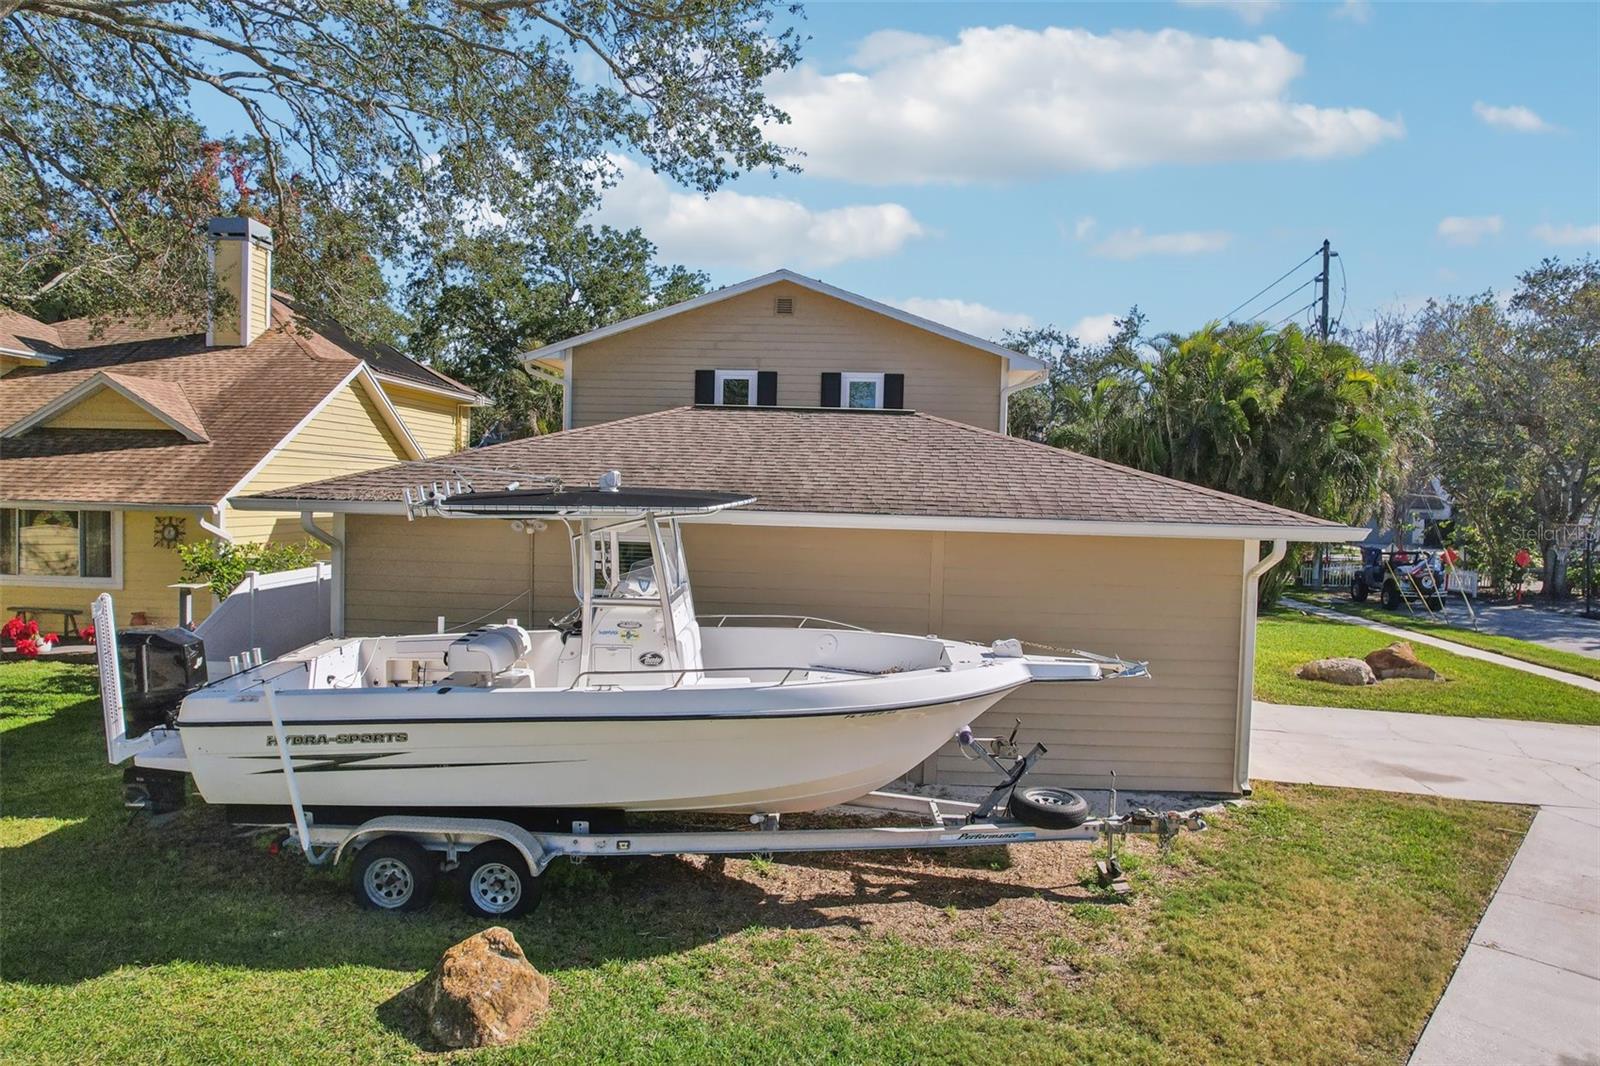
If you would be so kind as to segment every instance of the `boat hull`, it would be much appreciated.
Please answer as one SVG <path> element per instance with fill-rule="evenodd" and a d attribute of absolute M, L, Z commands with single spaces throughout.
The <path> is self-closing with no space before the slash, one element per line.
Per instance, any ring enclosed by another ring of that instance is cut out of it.
<path fill-rule="evenodd" d="M 928 700 L 885 679 L 862 684 L 857 695 L 902 696 L 899 700 L 860 699 L 857 706 L 797 706 L 754 714 L 689 708 L 693 693 L 681 692 L 682 713 L 668 706 L 650 714 L 565 718 L 558 713 L 491 715 L 477 708 L 456 716 L 434 716 L 415 694 L 390 703 L 410 713 L 383 715 L 339 701 L 296 699 L 291 692 L 276 696 L 301 801 L 307 806 L 592 808 L 640 811 L 687 810 L 777 813 L 809 811 L 854 799 L 905 774 L 1022 682 L 997 672 L 956 699 Z M 284 805 L 288 796 L 282 756 L 270 720 L 180 723 L 190 771 L 202 796 L 211 804 Z"/>

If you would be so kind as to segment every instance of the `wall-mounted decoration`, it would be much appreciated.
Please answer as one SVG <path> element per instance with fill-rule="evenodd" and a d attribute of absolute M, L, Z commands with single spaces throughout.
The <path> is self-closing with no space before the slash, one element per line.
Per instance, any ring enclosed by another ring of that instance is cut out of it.
<path fill-rule="evenodd" d="M 154 539 L 154 546 L 171 550 L 186 541 L 186 518 L 182 516 L 157 516 L 155 520 Z"/>

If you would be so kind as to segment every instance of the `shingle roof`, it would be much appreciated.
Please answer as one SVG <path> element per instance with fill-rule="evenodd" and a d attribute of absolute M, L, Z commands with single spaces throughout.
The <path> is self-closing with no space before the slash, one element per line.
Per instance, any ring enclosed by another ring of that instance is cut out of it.
<path fill-rule="evenodd" d="M 77 318 L 47 325 L 16 312 L 0 308 L 0 348 L 13 348 L 62 357 L 59 367 L 88 365 L 82 361 L 88 349 L 103 354 L 110 348 L 146 341 L 170 341 L 177 345 L 206 333 L 203 319 L 172 317 Z M 335 321 L 313 313 L 284 293 L 274 291 L 271 312 L 272 326 L 293 325 L 303 332 L 312 333 L 366 363 L 378 374 L 428 387 L 460 392 L 466 397 L 476 396 L 476 391 L 445 374 L 411 359 L 391 346 L 357 339 Z"/>
<path fill-rule="evenodd" d="M 462 474 L 488 490 L 517 475 L 554 474 L 571 483 L 593 484 L 605 469 L 620 469 L 627 485 L 739 491 L 756 495 L 755 511 L 1022 519 L 1075 522 L 1156 523 L 1342 529 L 1335 523 L 922 413 L 780 408 L 684 407 L 460 453 L 445 460 L 407 463 L 263 494 L 257 499 L 398 502 L 405 488 Z"/>
<path fill-rule="evenodd" d="M 203 427 L 209 442 L 189 442 L 177 431 L 36 428 L 0 441 L 0 494 L 10 500 L 213 505 L 359 365 L 359 361 L 314 335 L 270 330 L 247 347 L 205 348 L 203 335 L 108 345 L 75 352 L 72 358 L 35 373 L 16 372 L 0 380 L 0 425 L 8 426 L 108 368 L 167 409 L 181 396 L 189 409 L 181 415 Z"/>
<path fill-rule="evenodd" d="M 185 319 L 76 319 L 49 325 L 0 308 L 0 347 L 13 346 L 54 356 L 47 367 L 18 369 L 0 380 L 0 427 L 10 426 L 98 375 L 110 379 L 206 441 L 189 441 L 179 431 L 33 428 L 0 441 L 0 498 L 16 501 L 214 505 L 363 361 L 378 374 L 473 396 L 472 390 L 386 347 L 361 346 L 335 323 L 312 319 L 275 294 L 271 328 L 246 347 L 205 347 L 204 324 Z"/>

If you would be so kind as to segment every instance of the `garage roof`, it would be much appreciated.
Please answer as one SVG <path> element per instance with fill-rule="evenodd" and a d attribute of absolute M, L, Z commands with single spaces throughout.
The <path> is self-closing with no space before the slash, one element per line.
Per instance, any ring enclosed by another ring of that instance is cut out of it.
<path fill-rule="evenodd" d="M 1093 533 L 1132 535 L 1340 541 L 1360 537 L 1362 531 L 1269 505 L 918 412 L 699 406 L 674 409 L 346 476 L 232 501 L 244 509 L 403 514 L 403 489 L 463 476 L 482 492 L 534 475 L 555 475 L 569 483 L 592 484 L 606 470 L 619 469 L 627 485 L 734 491 L 758 497 L 752 508 L 718 515 L 718 521 L 758 524 Z"/>

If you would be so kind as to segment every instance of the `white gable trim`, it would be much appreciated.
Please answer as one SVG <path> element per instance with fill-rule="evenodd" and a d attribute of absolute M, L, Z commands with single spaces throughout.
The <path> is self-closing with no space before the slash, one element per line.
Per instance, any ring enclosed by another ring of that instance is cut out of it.
<path fill-rule="evenodd" d="M 788 282 L 817 293 L 831 297 L 1011 362 L 1011 368 L 1042 375 L 1046 368 L 1042 361 L 904 310 L 784 269 L 780 269 L 691 299 L 654 310 L 520 355 L 524 362 L 553 362 L 574 348 L 759 289 L 780 282 Z"/>
<path fill-rule="evenodd" d="M 190 442 L 207 442 L 209 438 L 186 426 L 107 375 L 106 371 L 99 371 L 49 402 L 0 431 L 0 437 L 14 437 L 64 412 L 102 389 L 110 389 L 181 435 Z"/>
<path fill-rule="evenodd" d="M 447 387 L 442 384 L 434 385 L 380 371 L 373 371 L 377 379 L 383 383 L 451 399 L 472 406 L 488 406 L 491 402 L 488 397 L 480 393 Z"/>
<path fill-rule="evenodd" d="M 383 392 L 381 385 L 365 363 L 359 363 L 335 386 L 287 433 L 230 488 L 223 495 L 216 505 L 219 511 L 252 481 L 352 382 L 359 380 L 378 406 L 386 424 L 393 430 L 405 449 L 411 452 L 414 458 L 426 458 L 424 452 L 412 436 Z M 276 508 L 284 511 L 296 508 Z M 270 510 L 275 508 L 256 508 Z"/>

